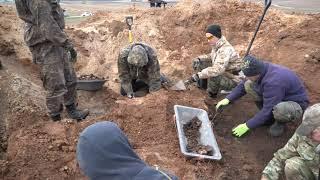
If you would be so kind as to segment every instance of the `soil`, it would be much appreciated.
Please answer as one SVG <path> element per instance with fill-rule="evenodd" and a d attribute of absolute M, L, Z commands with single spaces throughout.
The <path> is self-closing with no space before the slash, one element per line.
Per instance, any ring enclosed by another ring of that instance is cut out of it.
<path fill-rule="evenodd" d="M 200 141 L 200 138 L 201 134 L 200 130 L 202 123 L 203 122 L 196 117 L 194 117 L 191 121 L 186 124 L 183 125 L 183 127 L 184 133 L 187 139 L 187 151 L 203 155 L 213 155 L 213 147 L 209 146 L 202 145 Z"/>
<path fill-rule="evenodd" d="M 207 93 L 193 86 L 189 90 L 180 92 L 162 89 L 157 92 L 150 93 L 143 97 L 131 99 L 119 95 L 119 81 L 116 62 L 120 49 L 128 44 L 128 32 L 124 19 L 129 14 L 135 18 L 132 29 L 134 41 L 144 41 L 156 49 L 162 73 L 174 81 L 186 79 L 193 73 L 191 65 L 192 58 L 211 51 L 203 32 L 207 25 L 214 23 L 220 24 L 227 39 L 243 55 L 252 36 L 263 8 L 259 4 L 246 3 L 230 0 L 213 1 L 209 0 L 197 1 L 186 0 L 173 7 L 162 9 L 151 9 L 140 7 L 121 9 L 114 11 L 101 11 L 81 22 L 68 27 L 66 31 L 74 43 L 78 52 L 78 60 L 75 66 L 78 74 L 89 74 L 110 79 L 101 91 L 93 92 L 79 91 L 79 107 L 91 110 L 87 120 L 79 123 L 65 117 L 61 122 L 52 122 L 46 114 L 45 101 L 45 93 L 42 87 L 39 67 L 33 64 L 31 55 L 23 40 L 23 25 L 16 15 L 15 8 L 8 6 L 0 6 L 0 42 L 5 42 L 0 48 L 0 52 L 10 52 L 0 54 L 4 69 L 0 71 L 0 96 L 1 100 L 0 113 L 0 159 L 0 179 L 75 179 L 79 180 L 87 179 L 77 166 L 75 153 L 78 135 L 86 127 L 98 121 L 109 120 L 118 124 L 126 134 L 139 156 L 149 164 L 158 166 L 176 175 L 183 180 L 259 179 L 264 167 L 272 157 L 274 152 L 283 146 L 292 135 L 299 122 L 288 125 L 285 134 L 278 138 L 273 138 L 268 135 L 268 127 L 263 127 L 252 130 L 244 138 L 234 138 L 230 129 L 252 117 L 258 111 L 251 99 L 244 97 L 226 108 L 217 119 L 213 126 L 213 130 L 222 155 L 222 161 L 198 161 L 186 159 L 180 151 L 176 129 L 173 119 L 174 113 L 173 106 L 177 104 L 204 109 L 210 112 L 214 109 L 206 104 L 216 104 L 225 95 L 220 95 L 215 99 L 207 99 Z M 253 45 L 251 53 L 265 60 L 286 66 L 296 72 L 304 82 L 312 104 L 320 101 L 320 65 L 319 61 L 320 33 L 320 14 L 311 15 L 294 13 L 287 14 L 270 8 Z"/>

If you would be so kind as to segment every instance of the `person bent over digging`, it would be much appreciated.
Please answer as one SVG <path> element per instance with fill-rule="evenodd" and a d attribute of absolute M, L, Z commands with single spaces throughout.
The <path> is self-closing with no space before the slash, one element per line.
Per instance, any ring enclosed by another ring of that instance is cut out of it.
<path fill-rule="evenodd" d="M 154 49 L 148 45 L 143 43 L 133 43 L 122 49 L 118 57 L 118 70 L 119 76 L 121 83 L 121 89 L 120 91 L 121 95 L 131 98 L 135 97 L 137 91 L 142 91 L 153 92 L 158 91 L 161 87 L 160 72 L 160 68 L 158 60 L 156 53 Z"/>
<path fill-rule="evenodd" d="M 301 125 L 299 126 L 294 134 L 284 147 L 280 149 L 275 153 L 273 158 L 267 165 L 264 169 L 262 173 L 263 174 L 261 180 L 278 180 L 282 176 L 280 175 L 284 173 L 287 180 L 317 180 L 319 176 L 319 160 L 320 126 L 320 102 L 310 107 L 305 111 Z"/>
<path fill-rule="evenodd" d="M 294 72 L 287 68 L 282 66 L 259 60 L 254 57 L 249 55 L 244 58 L 245 63 L 242 70 L 247 79 L 242 81 L 227 97 L 216 104 L 216 111 L 230 103 L 235 101 L 246 94 L 251 95 L 260 111 L 253 117 L 246 122 L 235 127 L 232 131 L 235 136 L 240 137 L 251 129 L 264 125 L 268 125 L 272 124 L 268 132 L 274 137 L 279 136 L 284 132 L 285 123 L 294 121 L 302 117 L 303 111 L 308 107 L 309 101 L 305 88 L 299 78 Z"/>
<path fill-rule="evenodd" d="M 199 56 L 193 60 L 192 66 L 196 73 L 191 76 L 186 82 L 186 84 L 190 84 L 196 82 L 198 87 L 202 89 L 206 89 L 208 93 L 209 97 L 216 98 L 219 91 L 222 90 L 231 90 L 241 81 L 241 77 L 239 74 L 243 62 L 239 55 L 230 43 L 226 39 L 222 34 L 221 29 L 219 25 L 211 25 L 208 26 L 205 34 L 209 44 L 212 48 L 211 53 L 207 55 L 203 55 Z"/>

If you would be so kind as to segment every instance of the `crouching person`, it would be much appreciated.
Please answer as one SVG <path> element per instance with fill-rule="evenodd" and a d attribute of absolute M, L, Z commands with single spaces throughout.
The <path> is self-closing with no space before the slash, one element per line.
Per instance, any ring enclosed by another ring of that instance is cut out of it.
<path fill-rule="evenodd" d="M 196 82 L 199 88 L 207 90 L 209 97 L 216 98 L 219 91 L 224 90 L 231 91 L 241 80 L 241 75 L 239 75 L 243 62 L 239 55 L 234 48 L 226 39 L 222 34 L 221 29 L 219 25 L 210 25 L 207 29 L 205 34 L 209 44 L 212 48 L 211 54 L 205 55 L 201 55 L 194 59 L 192 64 L 193 68 L 196 72 L 188 79 L 188 83 Z"/>
<path fill-rule="evenodd" d="M 263 171 L 262 180 L 278 180 L 283 171 L 287 180 L 317 180 L 319 173 L 319 155 L 317 151 L 317 147 L 320 142 L 320 102 L 310 107 L 305 111 L 301 125 L 297 129 L 295 133 L 285 146 L 279 150 L 275 153 L 273 158 L 268 164 Z"/>
<path fill-rule="evenodd" d="M 155 50 L 148 45 L 143 43 L 135 43 L 129 45 L 121 50 L 118 59 L 118 70 L 119 76 L 121 83 L 121 89 L 120 93 L 124 96 L 128 96 L 129 98 L 133 98 L 136 91 L 143 89 L 147 89 L 148 92 L 158 91 L 161 87 L 160 72 L 160 68 L 157 56 Z"/>
<path fill-rule="evenodd" d="M 298 76 L 292 71 L 285 67 L 277 65 L 267 62 L 261 61 L 252 56 L 247 56 L 245 59 L 245 64 L 242 70 L 247 79 L 248 80 L 243 81 L 224 99 L 217 104 L 216 109 L 218 109 L 235 101 L 246 94 L 249 94 L 260 110 L 257 114 L 245 123 L 239 125 L 232 130 L 234 135 L 240 137 L 251 129 L 264 125 L 270 125 L 269 133 L 274 137 L 279 136 L 284 132 L 285 124 L 301 118 L 304 110 L 308 107 L 309 101 L 303 84 Z"/>
<path fill-rule="evenodd" d="M 111 122 L 103 121 L 91 125 L 84 130 L 80 135 L 77 146 L 77 160 L 82 171 L 92 180 L 125 180 L 129 179 L 136 180 L 177 180 L 178 178 L 161 170 L 150 167 L 142 160 L 138 156 L 133 150 L 126 136 L 117 126 L 117 125 Z"/>

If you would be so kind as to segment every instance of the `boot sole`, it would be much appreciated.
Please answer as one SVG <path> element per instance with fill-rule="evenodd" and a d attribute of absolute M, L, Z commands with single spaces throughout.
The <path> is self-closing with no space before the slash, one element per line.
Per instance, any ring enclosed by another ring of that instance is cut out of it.
<path fill-rule="evenodd" d="M 89 111 L 87 112 L 80 118 L 75 119 L 78 121 L 83 121 L 81 120 L 87 119 L 85 118 L 89 115 Z"/>

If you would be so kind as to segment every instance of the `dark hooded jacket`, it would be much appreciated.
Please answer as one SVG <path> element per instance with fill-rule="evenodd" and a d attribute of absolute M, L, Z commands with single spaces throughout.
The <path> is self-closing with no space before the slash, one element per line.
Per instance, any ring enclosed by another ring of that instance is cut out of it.
<path fill-rule="evenodd" d="M 176 180 L 179 178 L 176 177 L 155 169 L 149 166 L 137 156 L 129 143 L 127 138 L 117 126 L 117 125 L 111 122 L 103 121 L 94 124 L 86 128 L 80 135 L 77 147 L 77 157 L 80 167 L 89 178 L 93 180 L 167 180 L 169 179 Z"/>

